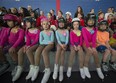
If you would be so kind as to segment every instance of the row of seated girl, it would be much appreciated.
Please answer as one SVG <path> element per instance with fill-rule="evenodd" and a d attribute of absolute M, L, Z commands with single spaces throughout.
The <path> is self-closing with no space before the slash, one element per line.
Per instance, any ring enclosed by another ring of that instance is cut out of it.
<path fill-rule="evenodd" d="M 28 75 L 26 76 L 26 80 L 30 79 L 31 77 L 31 81 L 33 81 L 37 78 L 39 70 L 39 66 L 41 57 L 41 53 L 43 58 L 45 66 L 45 72 L 43 77 L 41 83 L 45 83 L 47 82 L 49 78 L 51 73 L 50 66 L 49 53 L 54 47 L 54 37 L 56 37 L 57 42 L 55 58 L 53 75 L 53 79 L 56 80 L 58 76 L 58 69 L 59 71 L 59 82 L 63 81 L 63 74 L 64 62 L 65 58 L 64 56 L 69 42 L 68 42 L 70 39 L 70 53 L 69 60 L 68 64 L 67 77 L 70 77 L 74 58 L 75 57 L 77 51 L 79 58 L 79 65 L 80 75 L 84 80 L 87 76 L 87 78 L 91 78 L 91 75 L 88 68 L 88 63 L 91 56 L 93 56 L 95 61 L 97 73 L 100 78 L 100 79 L 104 79 L 104 74 L 101 72 L 108 72 L 109 67 L 108 69 L 107 60 L 109 55 L 111 54 L 111 57 L 109 61 L 110 65 L 110 67 L 114 70 L 116 70 L 115 57 L 116 59 L 116 52 L 114 45 L 110 46 L 109 41 L 109 31 L 108 33 L 107 28 L 108 26 L 107 21 L 102 20 L 99 24 L 98 28 L 99 29 L 95 28 L 95 19 L 96 19 L 94 15 L 89 14 L 86 19 L 86 27 L 82 28 L 82 30 L 79 30 L 80 19 L 76 18 L 73 18 L 72 23 L 73 28 L 70 32 L 66 29 L 65 28 L 65 19 L 63 18 L 59 18 L 58 21 L 58 28 L 55 32 L 55 35 L 53 30 L 50 30 L 49 26 L 49 22 L 47 18 L 43 18 L 41 21 L 41 26 L 42 24 L 43 31 L 41 31 L 36 28 L 34 28 L 34 22 L 36 22 L 32 19 L 34 18 L 28 17 L 25 18 L 25 22 L 27 30 L 25 31 L 18 26 L 18 17 L 14 15 L 10 14 L 6 14 L 3 19 L 6 21 L 9 28 L 3 28 L 0 35 L 1 39 L 0 40 L 0 61 L 2 62 L 2 66 L 0 68 L 0 72 L 2 75 L 9 66 L 9 64 L 6 59 L 4 55 L 4 51 L 5 53 L 7 49 L 8 51 L 10 56 L 12 57 L 14 68 L 11 73 L 12 75 L 12 80 L 13 82 L 17 80 L 21 75 L 23 71 L 23 67 L 24 55 L 26 54 L 30 62 L 30 67 Z M 103 53 L 102 63 L 100 67 L 98 53 L 99 52 Z M 24 46 L 24 34 L 25 36 L 26 43 Z M 114 40 L 115 38 L 115 33 L 113 36 Z M 35 54 L 32 53 L 35 52 Z M 39 39 L 39 44 L 38 42 Z M 85 51 L 85 56 L 84 54 Z"/>

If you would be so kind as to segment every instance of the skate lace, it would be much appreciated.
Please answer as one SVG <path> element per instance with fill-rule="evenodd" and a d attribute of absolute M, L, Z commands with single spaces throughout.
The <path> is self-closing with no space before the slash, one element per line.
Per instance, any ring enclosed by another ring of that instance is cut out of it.
<path fill-rule="evenodd" d="M 106 72 L 108 70 L 108 66 L 107 65 L 103 65 L 103 68 Z"/>
<path fill-rule="evenodd" d="M 116 68 L 116 63 L 115 64 L 114 62 L 113 67 Z"/>
<path fill-rule="evenodd" d="M 45 72 L 47 72 L 46 68 L 43 72 L 47 73 Z"/>

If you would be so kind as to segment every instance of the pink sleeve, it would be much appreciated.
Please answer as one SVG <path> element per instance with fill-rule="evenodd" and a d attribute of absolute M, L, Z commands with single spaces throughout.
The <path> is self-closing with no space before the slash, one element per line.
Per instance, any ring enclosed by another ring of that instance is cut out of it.
<path fill-rule="evenodd" d="M 5 44 L 8 40 L 8 34 L 10 29 L 8 28 L 6 28 L 0 33 L 3 34 L 1 38 L 0 45 L 0 46 L 4 47 Z"/>
<path fill-rule="evenodd" d="M 82 28 L 82 35 L 84 39 L 84 41 L 86 45 L 87 48 L 90 47 L 89 42 L 87 38 L 88 35 L 86 33 L 86 29 L 84 28 Z"/>
<path fill-rule="evenodd" d="M 80 44 L 78 45 L 82 46 L 83 42 L 82 31 L 81 33 L 80 40 Z"/>
<path fill-rule="evenodd" d="M 93 36 L 92 37 L 92 47 L 95 48 L 96 48 L 96 44 L 97 36 L 97 30 L 94 30 L 95 32 Z"/>
<path fill-rule="evenodd" d="M 19 34 L 18 40 L 16 41 L 12 47 L 17 48 L 15 47 L 19 47 L 18 46 L 21 42 L 25 42 L 23 41 L 24 39 L 24 30 L 20 29 Z"/>
<path fill-rule="evenodd" d="M 71 31 L 70 34 L 70 43 L 73 47 L 74 45 L 74 44 L 73 37 L 74 39 L 73 35 L 73 31 Z"/>
<path fill-rule="evenodd" d="M 31 40 L 28 34 L 28 30 L 25 31 L 26 39 L 26 46 L 29 46 L 31 44 Z"/>
<path fill-rule="evenodd" d="M 38 34 L 37 32 L 35 40 L 30 46 L 32 46 L 38 43 L 39 41 L 40 30 L 38 30 Z"/>

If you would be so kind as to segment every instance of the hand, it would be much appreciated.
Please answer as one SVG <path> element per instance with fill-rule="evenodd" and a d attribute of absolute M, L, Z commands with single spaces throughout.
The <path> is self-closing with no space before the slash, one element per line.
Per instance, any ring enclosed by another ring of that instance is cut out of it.
<path fill-rule="evenodd" d="M 24 53 L 31 47 L 29 46 L 24 46 Z"/>
<path fill-rule="evenodd" d="M 77 47 L 77 50 L 81 50 L 79 49 L 81 48 L 79 44 Z"/>
<path fill-rule="evenodd" d="M 74 44 L 74 48 L 76 52 L 77 50 L 77 48 Z"/>
<path fill-rule="evenodd" d="M 64 44 L 62 44 L 62 49 L 65 50 L 66 50 L 66 47 L 68 47 Z"/>
<path fill-rule="evenodd" d="M 2 46 L 0 46 L 0 49 L 2 49 Z"/>
<path fill-rule="evenodd" d="M 31 46 L 26 46 L 26 52 L 30 47 Z"/>
<path fill-rule="evenodd" d="M 12 53 L 15 53 L 16 52 L 16 48 L 12 47 L 8 50 Z"/>
<path fill-rule="evenodd" d="M 89 46 L 88 50 L 93 53 L 91 46 L 90 48 Z"/>
<path fill-rule="evenodd" d="M 92 48 L 92 52 L 96 52 L 96 49 L 94 48 Z"/>
<path fill-rule="evenodd" d="M 49 42 L 49 44 L 55 44 L 53 42 Z"/>

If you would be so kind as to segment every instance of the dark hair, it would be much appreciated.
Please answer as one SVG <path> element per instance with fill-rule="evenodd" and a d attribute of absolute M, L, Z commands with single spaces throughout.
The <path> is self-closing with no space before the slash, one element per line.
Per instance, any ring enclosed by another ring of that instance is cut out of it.
<path fill-rule="evenodd" d="M 21 8 L 23 11 L 23 17 L 31 16 L 30 15 L 30 14 L 28 10 L 26 8 L 22 7 Z"/>
<path fill-rule="evenodd" d="M 94 28 L 96 25 L 96 15 L 94 14 L 89 14 L 91 13 L 87 14 L 87 16 L 85 18 L 85 24 L 88 25 L 88 20 L 93 19 L 94 21 Z"/>
<path fill-rule="evenodd" d="M 52 17 L 52 15 L 49 11 L 48 14 L 50 14 Z"/>
<path fill-rule="evenodd" d="M 64 13 L 60 10 L 58 11 L 62 14 Z"/>
<path fill-rule="evenodd" d="M 74 17 L 77 17 L 78 13 L 79 13 L 83 16 L 81 17 L 84 18 L 84 15 L 83 10 L 81 6 L 78 6 L 75 14 Z M 79 11 L 81 12 L 78 12 L 78 8 L 82 9 Z"/>

